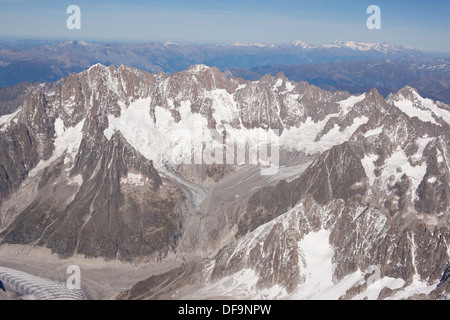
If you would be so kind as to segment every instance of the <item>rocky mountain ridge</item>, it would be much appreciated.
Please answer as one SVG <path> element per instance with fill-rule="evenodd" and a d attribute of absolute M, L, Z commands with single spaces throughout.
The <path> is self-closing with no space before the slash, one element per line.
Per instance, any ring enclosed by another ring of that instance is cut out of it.
<path fill-rule="evenodd" d="M 292 80 L 300 81 L 304 80 L 328 90 L 347 90 L 354 94 L 368 91 L 374 86 L 384 96 L 407 85 L 413 86 L 425 97 L 450 103 L 446 90 L 449 86 L 448 65 L 448 53 L 436 53 L 384 43 L 368 43 L 352 41 L 336 41 L 323 45 L 308 44 L 298 40 L 283 44 L 253 44 L 249 43 L 190 45 L 173 42 L 157 43 L 110 43 L 77 41 L 73 40 L 61 42 L 53 41 L 0 41 L 0 88 L 15 85 L 24 81 L 33 82 L 46 82 L 55 81 L 72 73 L 85 70 L 95 63 L 114 66 L 127 65 L 154 73 L 163 71 L 170 74 L 181 72 L 192 65 L 204 64 L 217 67 L 221 71 L 230 73 L 235 77 L 241 77 L 250 80 L 257 80 L 267 73 L 276 74 L 283 72 Z M 0 90 L 0 102 L 11 94 Z M 5 107 L 0 103 L 0 115 Z"/>
<path fill-rule="evenodd" d="M 406 87 L 384 99 L 375 89 L 356 96 L 344 91 L 330 92 L 304 82 L 292 82 L 281 73 L 276 76 L 267 75 L 256 81 L 228 77 L 217 69 L 198 64 L 173 75 L 155 74 L 125 66 L 117 67 L 97 64 L 85 71 L 30 91 L 14 113 L 0 117 L 0 141 L 5 151 L 0 158 L 1 245 L 18 244 L 48 247 L 64 259 L 75 254 L 128 261 L 144 259 L 155 262 L 171 257 L 201 256 L 201 266 L 188 267 L 192 282 L 183 293 L 188 297 L 198 295 L 215 296 L 222 291 L 234 297 L 349 298 L 378 297 L 404 298 L 419 295 L 442 298 L 449 295 L 441 283 L 449 264 L 450 173 L 449 168 L 450 106 L 422 98 L 414 88 Z M 278 146 L 279 158 L 272 175 L 261 175 L 260 163 L 228 163 L 216 153 L 223 148 L 222 136 L 234 142 L 238 150 L 260 148 L 267 140 Z M 195 164 L 195 149 L 200 146 L 204 162 Z M 374 288 L 366 283 L 374 271 L 377 276 Z M 203 289 L 195 293 L 188 290 L 193 283 Z M 145 297 L 147 289 L 140 283 L 140 298 Z M 205 153 L 213 146 L 214 156 Z M 124 293 L 125 298 L 136 294 Z"/>

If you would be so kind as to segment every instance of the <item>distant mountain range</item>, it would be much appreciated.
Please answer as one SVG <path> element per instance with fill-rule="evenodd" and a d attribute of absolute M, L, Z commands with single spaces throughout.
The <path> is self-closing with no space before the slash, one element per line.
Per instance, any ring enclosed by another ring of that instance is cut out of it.
<path fill-rule="evenodd" d="M 276 75 L 281 71 L 290 79 L 297 81 L 306 81 L 327 90 L 346 90 L 353 94 L 363 93 L 375 87 L 384 97 L 405 86 L 410 86 L 415 88 L 425 97 L 449 103 L 450 99 L 450 58 L 409 58 L 392 60 L 388 59 L 378 60 L 360 60 L 298 65 L 286 65 L 272 64 L 245 69 L 230 69 L 226 71 L 230 76 L 239 77 L 250 80 L 256 80 L 266 74 Z"/>
<path fill-rule="evenodd" d="M 195 64 L 203 64 L 216 67 L 227 74 L 251 80 L 257 79 L 266 73 L 275 74 L 282 72 L 292 80 L 300 81 L 304 80 L 329 90 L 341 89 L 356 93 L 361 93 L 374 87 L 384 95 L 398 90 L 406 85 L 415 87 L 422 96 L 449 103 L 450 99 L 449 89 L 450 81 L 449 63 L 450 55 L 433 53 L 406 47 L 387 44 L 336 41 L 325 45 L 312 45 L 299 40 L 284 44 L 235 43 L 231 45 L 214 44 L 210 45 L 186 45 L 173 42 L 157 43 L 90 43 L 83 41 L 73 41 L 59 42 L 24 40 L 22 41 L 0 41 L 0 88 L 26 81 L 31 82 L 47 82 L 55 81 L 72 73 L 82 71 L 97 63 L 116 66 L 127 65 L 154 73 L 163 72 L 170 74 L 182 71 Z"/>

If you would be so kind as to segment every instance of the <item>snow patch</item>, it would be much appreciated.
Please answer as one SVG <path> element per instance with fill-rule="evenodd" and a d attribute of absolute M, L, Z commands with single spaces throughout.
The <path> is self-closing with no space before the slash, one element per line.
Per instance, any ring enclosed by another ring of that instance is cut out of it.
<path fill-rule="evenodd" d="M 384 277 L 376 280 L 367 287 L 366 290 L 353 297 L 352 300 L 361 300 L 365 299 L 372 300 L 377 300 L 378 297 L 382 289 L 386 287 L 393 290 L 396 289 L 401 288 L 405 283 L 404 279 L 400 279 L 388 277 Z"/>
<path fill-rule="evenodd" d="M 203 64 L 199 64 L 197 65 L 193 65 L 190 67 L 189 67 L 188 71 L 190 71 L 194 73 L 196 73 L 204 70 L 208 70 L 211 68 L 208 66 Z"/>
<path fill-rule="evenodd" d="M 218 124 L 223 123 L 232 123 L 234 119 L 239 118 L 239 111 L 237 107 L 237 104 L 233 98 L 233 95 L 229 94 L 226 90 L 222 89 L 216 89 L 211 91 L 209 95 L 213 102 L 212 108 L 214 109 L 213 116 Z"/>
<path fill-rule="evenodd" d="M 341 131 L 339 126 L 335 126 L 326 134 L 319 140 L 319 144 L 323 146 L 328 149 L 335 145 L 342 143 L 349 140 L 349 139 L 358 128 L 362 125 L 368 122 L 369 118 L 364 116 L 360 117 L 354 119 L 352 124 Z"/>
<path fill-rule="evenodd" d="M 432 184 L 437 181 L 437 178 L 435 177 L 431 177 L 426 181 L 431 184 Z"/>
<path fill-rule="evenodd" d="M 315 122 L 309 117 L 298 127 L 292 127 L 288 129 L 285 129 L 280 137 L 280 145 L 284 146 L 290 149 L 301 151 L 312 154 L 325 151 L 336 145 L 340 144 L 348 140 L 361 125 L 367 123 L 368 119 L 367 117 L 363 117 L 355 118 L 353 123 L 342 131 L 339 130 L 339 125 L 332 128 L 326 135 L 322 136 L 319 141 L 315 141 L 316 138 L 323 130 L 330 118 L 339 116 L 336 114 L 330 114 L 321 121 Z"/>
<path fill-rule="evenodd" d="M 413 91 L 414 93 L 415 98 L 425 107 L 431 111 L 437 117 L 442 119 L 449 124 L 450 124 L 450 112 L 441 108 L 439 108 L 433 100 L 426 98 L 421 97 L 416 91 Z"/>
<path fill-rule="evenodd" d="M 360 102 L 365 99 L 365 93 L 362 94 L 357 96 L 351 96 L 348 98 L 339 102 L 338 102 L 341 108 L 343 115 L 347 114 L 353 107 L 355 104 Z"/>
<path fill-rule="evenodd" d="M 285 91 L 283 92 L 290 92 L 296 87 L 289 81 L 285 81 L 284 79 L 280 78 L 279 77 L 273 87 L 274 89 L 275 90 L 282 86 L 284 83 L 285 87 Z"/>
<path fill-rule="evenodd" d="M 429 285 L 426 281 L 422 281 L 416 277 L 414 277 L 412 283 L 407 286 L 403 288 L 392 296 L 387 299 L 392 300 L 397 300 L 406 299 L 411 296 L 416 295 L 423 294 L 428 295 L 436 288 L 438 281 L 434 283 L 430 284 Z"/>
<path fill-rule="evenodd" d="M 378 187 L 385 188 L 389 185 L 392 186 L 401 179 L 404 174 L 409 178 L 411 182 L 410 192 L 412 199 L 413 204 L 417 196 L 415 190 L 416 190 L 426 174 L 427 164 L 423 162 L 414 166 L 411 165 L 408 158 L 403 150 L 399 146 L 391 156 L 385 160 L 385 164 L 381 167 L 382 171 L 381 175 L 376 179 Z M 370 163 L 363 160 L 362 162 L 364 167 L 370 170 L 372 168 Z M 369 180 L 373 182 L 373 176 L 369 176 Z"/>
<path fill-rule="evenodd" d="M 438 107 L 431 99 L 427 99 L 420 96 L 415 90 L 411 90 L 414 97 L 412 101 L 403 97 L 396 101 L 394 101 L 394 105 L 411 118 L 416 117 L 420 120 L 424 122 L 429 122 L 438 125 L 434 117 L 439 118 L 446 122 L 450 125 L 450 112 L 444 109 Z"/>
<path fill-rule="evenodd" d="M 282 86 L 283 82 L 283 79 L 279 78 L 274 85 L 274 87 L 275 89 L 281 86 Z"/>
<path fill-rule="evenodd" d="M 298 298 L 309 299 L 316 296 L 318 299 L 320 294 L 323 290 L 333 286 L 332 275 L 332 262 L 333 250 L 329 244 L 329 238 L 330 232 L 325 230 L 321 230 L 317 232 L 311 232 L 304 236 L 302 240 L 298 242 L 299 250 L 302 253 L 306 263 L 306 268 L 302 272 L 306 279 L 306 280 L 298 289 Z"/>
<path fill-rule="evenodd" d="M 75 176 L 68 180 L 68 184 L 70 184 L 78 186 L 78 187 L 75 193 L 70 197 L 68 199 L 66 202 L 66 205 L 68 205 L 74 200 L 80 189 L 82 184 L 83 184 L 83 179 L 81 175 L 79 174 Z"/>
<path fill-rule="evenodd" d="M 15 120 L 16 116 L 21 112 L 21 109 L 19 109 L 14 112 L 14 113 L 6 115 L 0 116 L 0 132 L 2 132 L 6 130 L 9 126 L 11 122 L 11 121 Z"/>
<path fill-rule="evenodd" d="M 409 100 L 405 99 L 401 99 L 401 100 L 396 101 L 395 100 L 394 105 L 411 118 L 415 117 L 424 122 L 429 122 L 435 124 L 437 124 L 436 120 L 433 118 L 431 113 L 429 110 L 425 110 L 419 109 L 413 106 L 413 102 Z"/>
<path fill-rule="evenodd" d="M 411 158 L 411 160 L 416 161 L 420 161 L 422 158 L 423 152 L 428 144 L 436 139 L 435 137 L 421 137 L 416 140 L 416 144 L 418 147 L 417 151 L 416 152 Z"/>
<path fill-rule="evenodd" d="M 382 129 L 382 127 L 378 127 L 378 128 L 367 131 L 364 136 L 367 138 L 368 137 L 369 137 L 381 134 L 382 132 L 383 127 Z"/>
<path fill-rule="evenodd" d="M 286 91 L 289 92 L 291 92 L 295 87 L 290 81 L 286 81 L 288 82 L 285 82 Z"/>
<path fill-rule="evenodd" d="M 82 130 L 84 125 L 85 119 L 79 122 L 76 126 L 67 128 L 64 126 L 64 122 L 59 117 L 55 121 L 55 133 L 54 150 L 52 156 L 47 160 L 41 160 L 36 167 L 32 169 L 29 173 L 29 177 L 35 177 L 39 172 L 47 167 L 65 153 L 64 164 L 68 165 L 74 161 L 75 157 L 78 152 L 83 136 Z"/>
<path fill-rule="evenodd" d="M 252 269 L 242 269 L 234 274 L 223 278 L 212 283 L 203 288 L 199 289 L 196 293 L 199 298 L 203 299 L 206 297 L 214 297 L 219 295 L 223 297 L 232 297 L 235 299 L 248 299 L 250 296 L 252 299 L 265 300 L 281 299 L 287 295 L 285 289 L 278 285 L 274 285 L 272 288 L 260 289 L 256 288 L 259 277 Z"/>
<path fill-rule="evenodd" d="M 71 184 L 75 184 L 79 186 L 81 186 L 83 182 L 83 180 L 82 175 L 79 174 L 75 176 L 68 181 L 70 185 Z"/>
<path fill-rule="evenodd" d="M 124 184 L 138 186 L 144 186 L 147 181 L 148 183 L 148 179 L 147 177 L 143 177 L 141 174 L 137 174 L 129 172 L 126 177 L 122 178 L 121 179 L 121 183 Z"/>

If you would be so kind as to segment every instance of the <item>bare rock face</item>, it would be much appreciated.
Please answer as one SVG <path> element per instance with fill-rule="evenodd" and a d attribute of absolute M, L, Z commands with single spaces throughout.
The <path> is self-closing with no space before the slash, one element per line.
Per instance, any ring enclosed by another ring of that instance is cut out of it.
<path fill-rule="evenodd" d="M 428 297 L 429 299 L 434 300 L 442 300 L 447 299 L 447 301 L 449 297 L 450 285 L 450 266 L 447 266 L 440 280 L 440 281 L 435 290 L 432 291 Z"/>
<path fill-rule="evenodd" d="M 16 111 L 20 106 L 22 104 L 27 92 L 30 85 L 29 83 L 24 82 L 12 87 L 5 87 L 0 90 L 0 115 L 5 115 L 10 114 Z"/>
<path fill-rule="evenodd" d="M 261 224 L 265 223 L 286 212 L 296 205 L 299 201 L 307 195 L 309 195 L 317 202 L 323 204 L 327 203 L 330 199 L 341 199 L 345 201 L 360 199 L 365 194 L 366 188 L 366 179 L 364 169 L 357 155 L 350 144 L 346 143 L 334 147 L 320 155 L 306 170 L 300 177 L 290 182 L 282 181 L 275 186 L 263 188 L 254 194 L 249 200 L 247 210 L 241 219 L 239 225 L 239 235 L 242 235 L 257 228 Z"/>
<path fill-rule="evenodd" d="M 7 130 L 13 140 L 2 139 L 1 143 L 6 143 L 15 160 L 23 165 L 10 164 L 8 153 L 3 155 L 5 187 L 1 189 L 5 197 L 12 193 L 39 161 L 51 160 L 55 139 L 55 118 L 63 119 L 64 132 L 78 126 L 81 140 L 75 150 L 66 150 L 47 167 L 43 169 L 39 180 L 37 196 L 2 233 L 2 243 L 21 243 L 48 247 L 63 257 L 79 254 L 95 257 L 101 256 L 110 259 L 131 260 L 135 258 L 151 256 L 159 259 L 175 248 L 180 233 L 176 207 L 181 195 L 176 186 L 168 181 L 163 187 L 162 179 L 153 167 L 152 161 L 145 158 L 129 145 L 120 133 L 116 133 L 110 140 L 106 139 L 102 131 L 106 105 L 108 112 L 115 112 L 119 96 L 132 98 L 140 93 L 133 85 L 135 78 L 131 77 L 122 92 L 112 90 L 102 78 L 111 75 L 121 78 L 115 72 L 128 75 L 126 67 L 119 70 L 95 66 L 80 75 L 73 74 L 47 99 L 44 93 L 32 93 L 25 101 L 18 123 L 26 122 L 30 130 L 23 124 Z M 116 103 L 111 105 L 114 94 Z M 24 171 L 15 173 L 22 166 Z M 18 141 L 16 130 L 21 134 Z M 58 95 L 60 99 L 51 99 Z M 92 100 L 95 95 L 99 100 Z"/>
<path fill-rule="evenodd" d="M 444 155 L 449 153 L 446 149 L 447 144 L 444 139 L 439 138 L 425 150 L 427 162 L 427 170 L 423 179 L 419 186 L 417 191 L 419 198 L 415 204 L 417 210 L 421 212 L 430 213 L 442 213 L 448 211 L 450 199 L 450 182 L 448 179 L 450 176 L 448 166 L 445 165 L 444 159 Z"/>
<path fill-rule="evenodd" d="M 219 279 L 226 276 L 231 275 L 245 268 L 249 268 L 257 272 L 259 279 L 257 285 L 258 288 L 267 288 L 279 283 L 290 292 L 296 287 L 302 278 L 301 272 L 301 265 L 302 261 L 297 253 L 299 249 L 297 244 L 300 239 L 299 235 L 295 230 L 287 229 L 281 224 L 276 223 L 264 231 L 268 232 L 254 239 L 245 241 L 239 250 L 232 245 L 227 246 L 218 253 L 215 266 L 211 276 L 213 280 Z"/>
<path fill-rule="evenodd" d="M 123 292 L 116 297 L 117 300 L 163 300 L 172 299 L 174 292 L 181 288 L 192 285 L 195 285 L 203 280 L 202 272 L 203 267 L 200 262 L 189 262 L 160 275 L 155 275 L 137 283 L 137 284 L 130 289 Z"/>
<path fill-rule="evenodd" d="M 1 137 L 0 142 L 2 148 L 2 152 L 0 156 L 0 199 L 5 199 L 13 192 L 18 189 L 23 180 L 25 179 L 29 170 L 37 164 L 39 157 L 37 150 L 36 143 L 30 134 L 29 130 L 24 125 L 20 125 L 7 131 L 0 133 Z"/>
<path fill-rule="evenodd" d="M 103 256 L 109 259 L 117 258 L 126 260 L 141 256 L 147 256 L 157 252 L 162 256 L 175 247 L 179 233 L 175 207 L 180 196 L 175 186 L 167 185 L 163 187 L 161 179 L 151 163 L 130 147 L 120 134 L 116 134 L 109 142 L 105 142 L 100 158 L 96 159 L 91 158 L 92 146 L 87 147 L 82 143 L 82 147 L 85 151 L 80 152 L 71 176 L 81 175 L 83 183 L 71 202 L 64 206 L 52 199 L 34 203 L 21 214 L 4 232 L 3 243 L 33 243 L 51 248 L 55 252 L 65 257 L 78 253 L 88 256 Z M 146 185 L 128 185 L 128 174 L 140 175 Z M 49 179 L 44 185 L 52 184 L 61 175 L 62 165 L 53 179 Z M 78 173 L 79 168 L 83 168 L 83 175 Z"/>

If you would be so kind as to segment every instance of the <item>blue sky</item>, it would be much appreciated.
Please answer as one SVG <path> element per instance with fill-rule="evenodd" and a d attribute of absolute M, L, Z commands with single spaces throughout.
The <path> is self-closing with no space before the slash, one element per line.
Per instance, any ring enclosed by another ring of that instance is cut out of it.
<path fill-rule="evenodd" d="M 233 0 L 215 1 L 211 0 L 117 1 L 56 0 L 52 1 L 36 0 L 0 0 L 0 38 L 7 39 L 16 38 L 61 39 L 151 42 L 156 41 L 175 41 L 185 43 L 231 43 L 235 42 L 282 43 L 294 40 L 300 40 L 314 44 L 324 44 L 336 40 L 349 40 L 369 42 L 385 42 L 429 50 L 450 52 L 450 0 L 415 1 L 396 0 L 277 0 L 253 0 L 243 1 Z M 81 30 L 67 30 L 66 21 L 69 16 L 66 12 L 67 7 L 73 4 L 81 7 Z M 367 7 L 374 4 L 381 8 L 381 30 L 368 30 L 365 22 L 369 16 L 366 12 Z"/>

